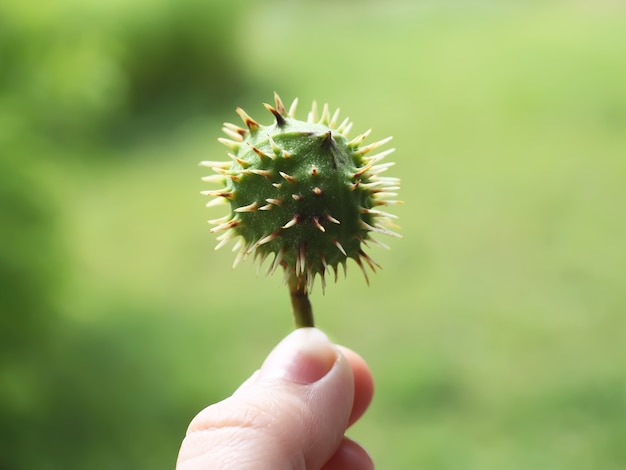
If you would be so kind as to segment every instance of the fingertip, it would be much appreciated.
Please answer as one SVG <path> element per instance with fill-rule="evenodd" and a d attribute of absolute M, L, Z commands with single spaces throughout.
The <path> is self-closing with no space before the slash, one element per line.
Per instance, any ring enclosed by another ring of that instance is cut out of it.
<path fill-rule="evenodd" d="M 356 442 L 346 437 L 344 437 L 338 449 L 328 462 L 322 467 L 322 470 L 372 470 L 375 468 L 372 460 L 368 453 Z"/>
<path fill-rule="evenodd" d="M 311 384 L 317 382 L 328 374 L 338 359 L 338 350 L 329 340 L 326 334 L 317 328 L 310 327 L 308 328 L 299 328 L 293 331 L 278 344 L 267 357 L 261 368 L 258 378 L 263 380 L 274 379 L 282 379 L 301 384 Z"/>
<path fill-rule="evenodd" d="M 365 360 L 358 354 L 350 349 L 343 346 L 338 346 L 341 352 L 348 361 L 353 371 L 355 388 L 355 393 L 353 406 L 348 425 L 349 427 L 360 418 L 365 412 L 369 406 L 373 398 L 374 390 L 374 383 L 372 374 Z"/>

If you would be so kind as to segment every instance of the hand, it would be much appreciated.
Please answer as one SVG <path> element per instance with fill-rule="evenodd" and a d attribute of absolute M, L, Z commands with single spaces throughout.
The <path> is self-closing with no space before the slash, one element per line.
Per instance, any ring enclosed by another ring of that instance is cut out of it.
<path fill-rule="evenodd" d="M 349 349 L 332 344 L 323 332 L 315 328 L 300 328 L 288 335 L 268 356 L 262 366 L 230 397 L 201 411 L 191 422 L 178 456 L 177 470 L 221 469 L 358 470 L 374 469 L 374 465 L 365 450 L 343 435 L 346 429 L 366 411 L 373 394 L 373 381 L 368 367 L 362 358 Z"/>

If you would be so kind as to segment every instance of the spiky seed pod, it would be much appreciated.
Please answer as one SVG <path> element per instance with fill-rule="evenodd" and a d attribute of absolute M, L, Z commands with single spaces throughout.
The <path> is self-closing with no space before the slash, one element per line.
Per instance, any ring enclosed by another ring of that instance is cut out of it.
<path fill-rule="evenodd" d="M 295 119 L 297 100 L 286 110 L 279 96 L 275 94 L 275 105 L 264 104 L 274 118 L 274 123 L 267 126 L 261 125 L 240 108 L 236 110 L 246 127 L 225 123 L 223 129 L 228 138 L 217 139 L 229 149 L 230 161 L 222 162 L 207 161 L 200 164 L 211 168 L 215 174 L 202 178 L 207 182 L 224 184 L 223 188 L 203 192 L 214 197 L 206 206 L 229 204 L 231 210 L 225 217 L 209 221 L 216 226 L 210 232 L 219 233 L 217 249 L 234 239 L 235 264 L 251 255 L 261 264 L 272 255 L 266 272 L 273 273 L 281 265 L 292 289 L 305 296 L 311 289 L 316 275 L 320 276 L 323 290 L 327 271 L 332 268 L 336 281 L 338 265 L 345 267 L 349 257 L 360 267 L 368 282 L 366 266 L 374 272 L 379 265 L 364 251 L 370 242 L 387 247 L 372 237 L 378 234 L 400 237 L 391 230 L 395 216 L 380 210 L 381 206 L 401 203 L 395 199 L 400 179 L 381 175 L 394 163 L 379 163 L 395 149 L 369 154 L 390 141 L 391 137 L 363 146 L 371 130 L 351 139 L 347 137 L 353 124 L 347 118 L 339 124 L 339 109 L 331 115 L 328 106 L 324 105 L 320 116 L 315 101 L 306 122 Z"/>

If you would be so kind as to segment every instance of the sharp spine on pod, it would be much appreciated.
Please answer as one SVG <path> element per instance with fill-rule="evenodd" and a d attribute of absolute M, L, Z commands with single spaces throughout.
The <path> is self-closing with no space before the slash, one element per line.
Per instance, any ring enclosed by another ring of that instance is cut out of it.
<path fill-rule="evenodd" d="M 226 122 L 224 122 L 223 126 L 224 126 L 222 130 L 227 129 L 232 133 L 237 135 L 240 137 L 235 137 L 235 139 L 239 139 L 243 140 L 246 134 L 246 129 L 243 128 L 234 124 Z M 228 135 L 228 132 L 224 132 L 227 133 Z"/>
<path fill-rule="evenodd" d="M 312 219 L 313 224 L 316 228 L 322 232 L 325 232 L 326 230 L 321 224 L 318 217 L 316 216 L 315 215 Z"/>
<path fill-rule="evenodd" d="M 279 171 L 280 176 L 286 180 L 288 182 L 292 184 L 295 183 L 296 179 L 292 176 L 282 171 Z"/>
<path fill-rule="evenodd" d="M 348 141 L 348 146 L 352 149 L 358 147 L 369 135 L 372 131 L 372 129 L 370 128 L 362 134 L 354 138 L 349 142 Z"/>
<path fill-rule="evenodd" d="M 296 215 L 295 216 L 280 228 L 285 229 L 287 229 L 292 227 L 298 224 L 299 222 L 299 217 L 300 216 Z"/>
<path fill-rule="evenodd" d="M 250 212 L 258 210 L 258 204 L 256 201 L 246 206 L 238 207 L 238 208 L 233 211 L 235 212 Z"/>
<path fill-rule="evenodd" d="M 250 117 L 242 108 L 239 107 L 235 109 L 237 113 L 241 118 L 251 133 L 253 133 L 257 132 L 260 128 L 260 124 Z"/>
<path fill-rule="evenodd" d="M 244 169 L 250 166 L 250 162 L 247 161 L 240 158 L 236 155 L 229 152 L 227 154 L 232 160 L 240 165 Z"/>
<path fill-rule="evenodd" d="M 264 103 L 265 108 L 273 114 L 276 120 L 276 123 L 278 127 L 282 127 L 286 124 L 286 120 L 285 119 L 277 109 L 270 105 L 266 103 Z"/>
<path fill-rule="evenodd" d="M 275 156 L 282 156 L 284 157 L 285 152 L 278 147 L 278 146 L 273 139 L 271 135 L 268 134 L 268 140 L 271 146 L 273 152 Z"/>
<path fill-rule="evenodd" d="M 230 149 L 235 152 L 239 149 L 240 143 L 241 142 L 230 140 L 231 139 L 219 138 L 216 140 L 226 146 Z"/>
<path fill-rule="evenodd" d="M 247 142 L 247 143 L 250 148 L 261 160 L 264 159 L 268 159 L 273 160 L 274 156 L 270 154 L 263 151 L 249 142 Z"/>

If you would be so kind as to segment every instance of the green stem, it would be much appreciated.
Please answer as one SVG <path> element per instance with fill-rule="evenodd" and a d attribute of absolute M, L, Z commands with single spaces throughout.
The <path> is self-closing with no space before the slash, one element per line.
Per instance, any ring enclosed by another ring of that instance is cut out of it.
<path fill-rule="evenodd" d="M 299 278 L 292 274 L 289 279 L 288 283 L 290 294 L 295 324 L 295 328 L 310 327 L 314 327 L 314 322 L 311 304 L 308 297 L 308 293 L 306 287 L 306 279 Z"/>

